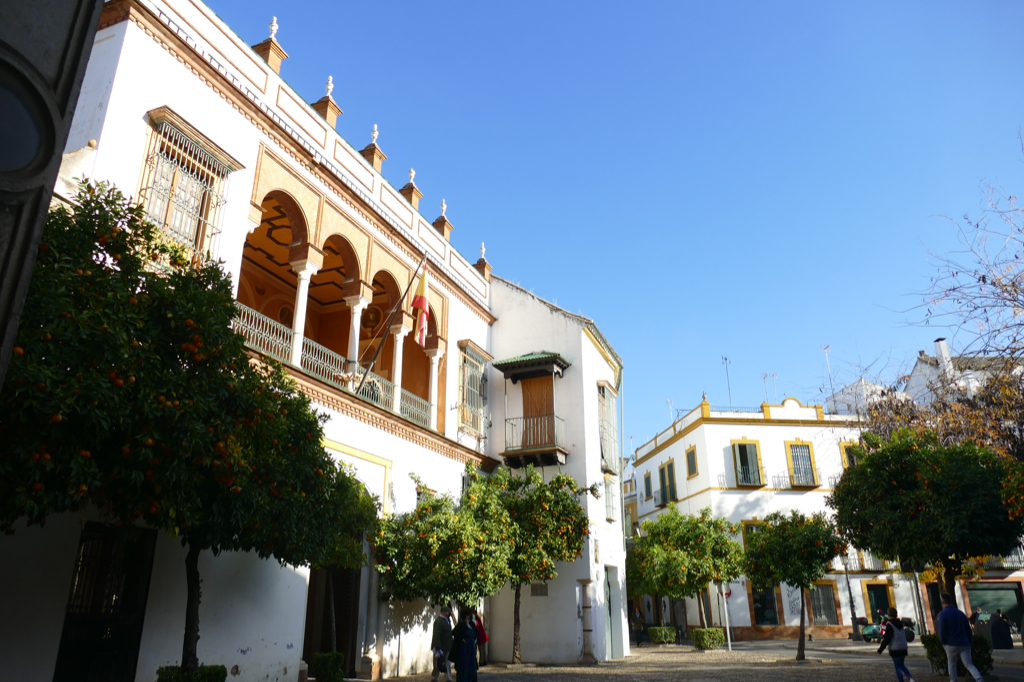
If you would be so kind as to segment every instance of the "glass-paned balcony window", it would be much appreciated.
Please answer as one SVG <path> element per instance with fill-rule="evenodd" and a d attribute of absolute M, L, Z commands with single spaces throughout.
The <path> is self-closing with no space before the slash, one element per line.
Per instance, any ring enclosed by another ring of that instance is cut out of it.
<path fill-rule="evenodd" d="M 733 443 L 733 446 L 737 485 L 742 486 L 758 486 L 763 485 L 760 468 L 758 448 L 756 443 L 746 442 Z"/>
<path fill-rule="evenodd" d="M 459 423 L 459 430 L 477 436 L 482 435 L 484 420 L 484 409 L 486 405 L 486 366 L 487 360 L 468 345 L 460 349 L 459 380 L 459 403 L 458 407 Z"/>

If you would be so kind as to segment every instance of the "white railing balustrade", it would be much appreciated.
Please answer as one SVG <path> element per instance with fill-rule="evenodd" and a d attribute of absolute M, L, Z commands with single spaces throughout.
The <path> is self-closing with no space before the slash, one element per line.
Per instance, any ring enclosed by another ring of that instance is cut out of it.
<path fill-rule="evenodd" d="M 356 375 L 353 380 L 352 392 L 358 391 L 358 396 L 378 406 L 388 410 L 393 410 L 395 385 L 390 381 L 361 367 L 355 367 Z M 359 386 L 364 374 L 368 375 L 360 391 Z"/>
<path fill-rule="evenodd" d="M 293 330 L 241 304 L 236 302 L 238 312 L 232 324 L 233 329 L 244 337 L 247 345 L 282 362 L 288 363 L 290 358 L 293 335 Z"/>

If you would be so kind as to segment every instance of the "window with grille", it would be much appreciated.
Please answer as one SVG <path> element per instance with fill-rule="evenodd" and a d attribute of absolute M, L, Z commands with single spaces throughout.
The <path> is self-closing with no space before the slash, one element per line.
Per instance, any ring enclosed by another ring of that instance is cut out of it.
<path fill-rule="evenodd" d="M 835 606 L 834 593 L 832 585 L 813 585 L 810 590 L 810 599 L 814 625 L 839 625 Z"/>
<path fill-rule="evenodd" d="M 478 353 L 471 346 L 467 345 L 460 348 L 459 381 L 459 430 L 479 437 L 483 433 L 484 415 L 484 408 L 486 404 L 486 367 L 487 359 Z"/>
<path fill-rule="evenodd" d="M 775 590 L 772 588 L 760 590 L 756 589 L 752 590 L 751 599 L 753 608 L 754 624 L 760 626 L 778 626 L 780 623 Z"/>
<path fill-rule="evenodd" d="M 208 257 L 219 229 L 219 213 L 224 201 L 228 177 L 233 169 L 166 118 L 155 124 L 145 168 L 141 195 L 147 219 L 159 227 L 165 241 L 184 249 L 190 258 L 197 254 L 201 257 Z"/>
<path fill-rule="evenodd" d="M 813 458 L 810 444 L 798 443 L 788 443 L 791 483 L 792 487 L 811 487 L 817 484 L 817 479 L 814 467 Z"/>
<path fill-rule="evenodd" d="M 612 473 L 617 473 L 618 449 L 616 409 L 616 397 L 613 391 L 605 385 L 598 385 L 600 439 L 602 470 Z"/>
<path fill-rule="evenodd" d="M 606 478 L 604 481 L 604 491 L 606 506 L 606 520 L 610 522 L 614 521 L 616 517 L 615 511 L 616 493 L 616 487 L 614 480 L 610 478 Z"/>

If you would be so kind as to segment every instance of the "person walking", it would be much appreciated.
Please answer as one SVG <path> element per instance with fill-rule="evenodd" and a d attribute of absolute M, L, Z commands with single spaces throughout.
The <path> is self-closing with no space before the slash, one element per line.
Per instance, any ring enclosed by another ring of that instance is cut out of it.
<path fill-rule="evenodd" d="M 448 654 L 453 644 L 453 633 L 451 624 L 449 619 L 452 611 L 449 606 L 443 606 L 438 617 L 434 620 L 431 644 L 433 666 L 431 680 L 436 682 L 442 669 L 445 673 L 445 682 L 452 682 L 451 663 L 448 658 Z"/>
<path fill-rule="evenodd" d="M 471 609 L 465 609 L 459 623 L 453 631 L 453 642 L 449 656 L 449 660 L 453 662 L 456 668 L 456 682 L 477 682 L 477 673 L 476 646 L 477 636 L 475 626 L 475 618 Z"/>
<path fill-rule="evenodd" d="M 946 593 L 939 595 L 943 608 L 938 617 L 938 632 L 947 657 L 950 682 L 959 682 L 957 670 L 957 659 L 961 660 L 969 674 L 978 682 L 983 682 L 983 677 L 973 663 L 971 655 L 971 646 L 973 639 L 973 632 L 968 617 L 956 607 L 952 596 Z"/>
<path fill-rule="evenodd" d="M 892 606 L 888 610 L 888 618 L 883 624 L 880 640 L 880 645 L 877 652 L 880 656 L 887 646 L 895 668 L 898 682 L 904 682 L 904 674 L 908 682 L 914 682 L 912 675 L 904 663 L 908 652 L 908 644 L 903 622 L 898 616 L 898 610 Z"/>
<path fill-rule="evenodd" d="M 635 607 L 631 619 L 631 629 L 634 633 L 636 645 L 639 647 L 641 643 L 644 621 L 639 606 Z"/>
<path fill-rule="evenodd" d="M 477 636 L 478 660 L 478 665 L 483 666 L 487 664 L 486 647 L 489 638 L 484 627 L 483 622 L 478 612 L 474 611 L 475 627 Z"/>

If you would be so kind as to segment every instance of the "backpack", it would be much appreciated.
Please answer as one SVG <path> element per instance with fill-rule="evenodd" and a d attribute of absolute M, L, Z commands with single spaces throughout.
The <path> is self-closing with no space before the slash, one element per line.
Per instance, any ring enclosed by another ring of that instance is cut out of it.
<path fill-rule="evenodd" d="M 905 628 L 898 628 L 893 624 L 889 624 L 893 629 L 893 637 L 889 644 L 890 652 L 897 651 L 902 651 L 906 652 L 908 649 L 907 637 Z"/>

